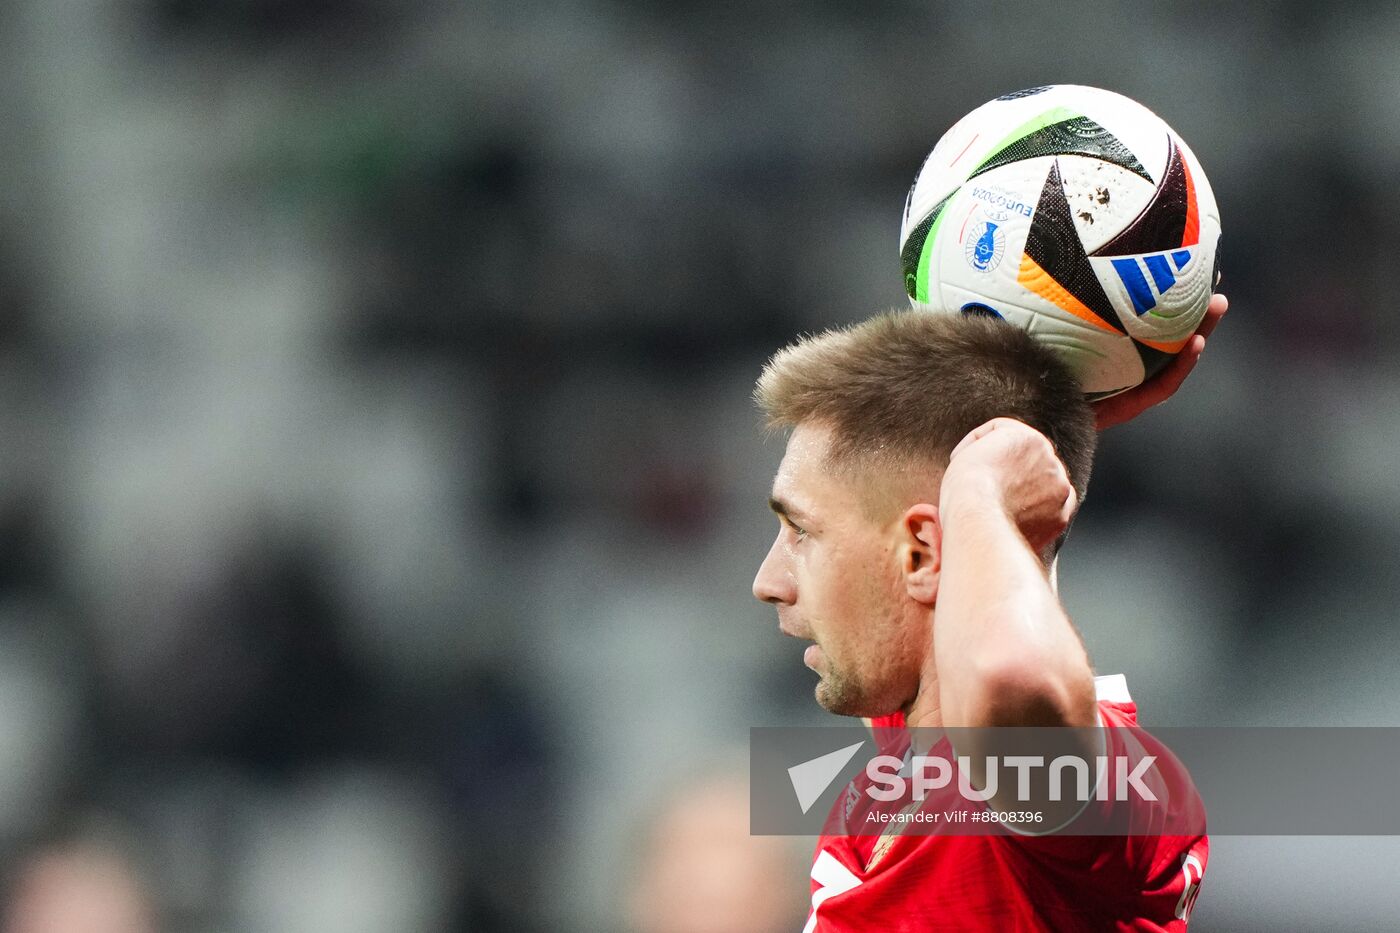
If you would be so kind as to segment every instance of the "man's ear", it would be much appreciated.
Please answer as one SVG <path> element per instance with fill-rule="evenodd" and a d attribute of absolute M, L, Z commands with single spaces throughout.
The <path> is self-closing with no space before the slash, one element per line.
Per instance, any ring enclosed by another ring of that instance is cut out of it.
<path fill-rule="evenodd" d="M 900 523 L 901 543 L 899 551 L 906 589 L 911 598 L 931 607 L 936 599 L 941 569 L 941 526 L 936 505 L 921 503 L 905 511 Z"/>

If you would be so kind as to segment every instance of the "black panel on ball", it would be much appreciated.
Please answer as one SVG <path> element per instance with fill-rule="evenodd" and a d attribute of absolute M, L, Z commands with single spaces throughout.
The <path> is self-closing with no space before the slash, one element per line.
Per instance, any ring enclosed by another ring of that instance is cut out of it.
<path fill-rule="evenodd" d="M 1167 170 L 1151 201 L 1130 225 L 1093 254 L 1102 257 L 1139 255 L 1181 248 L 1189 211 L 1186 168 L 1180 150 L 1169 138 L 1169 156 Z"/>
<path fill-rule="evenodd" d="M 1079 155 L 1100 159 L 1132 171 L 1151 183 L 1153 179 L 1132 151 L 1101 125 L 1086 117 L 1076 117 L 1046 126 L 1019 139 L 989 157 L 972 172 L 973 178 L 1004 165 L 1046 155 Z"/>
<path fill-rule="evenodd" d="M 1057 161 L 1049 172 L 1027 236 L 1025 253 L 1052 278 L 1107 325 L 1121 332 L 1127 333 L 1092 267 L 1079 237 L 1062 184 Z"/>
<path fill-rule="evenodd" d="M 1167 353 L 1133 340 L 1132 343 L 1142 361 L 1144 372 L 1144 381 L 1150 379 L 1167 366 L 1175 356 L 1175 354 Z"/>

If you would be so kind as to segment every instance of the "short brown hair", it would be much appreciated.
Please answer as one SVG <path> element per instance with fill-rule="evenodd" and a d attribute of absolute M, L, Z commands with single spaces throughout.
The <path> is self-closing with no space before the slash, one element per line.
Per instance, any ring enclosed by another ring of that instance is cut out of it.
<path fill-rule="evenodd" d="M 895 310 L 851 326 L 803 338 L 776 353 L 762 371 L 754 395 L 771 428 L 789 428 L 805 422 L 822 422 L 834 429 L 830 457 L 835 463 L 925 461 L 943 468 L 958 442 L 977 426 L 996 417 L 1018 418 L 1050 438 L 1082 503 L 1086 491 L 1097 437 L 1091 408 L 1074 376 L 1055 354 L 1018 327 L 993 318 Z"/>

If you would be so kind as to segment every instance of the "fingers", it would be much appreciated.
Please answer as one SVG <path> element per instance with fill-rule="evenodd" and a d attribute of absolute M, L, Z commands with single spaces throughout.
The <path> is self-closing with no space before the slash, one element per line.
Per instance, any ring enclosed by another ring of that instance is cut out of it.
<path fill-rule="evenodd" d="M 1207 339 L 1219 323 L 1228 309 L 1229 303 L 1225 295 L 1219 293 L 1212 295 L 1205 315 L 1195 334 Z"/>
<path fill-rule="evenodd" d="M 950 463 L 955 459 L 979 436 L 977 432 L 981 430 L 981 426 L 964 436 L 953 449 L 949 456 Z"/>
<path fill-rule="evenodd" d="M 1206 341 L 1205 337 L 1198 333 L 1190 338 L 1187 343 L 1166 368 L 1144 388 L 1145 407 L 1158 404 L 1168 398 L 1176 392 L 1195 367 L 1203 351 Z"/>
<path fill-rule="evenodd" d="M 966 448 L 979 439 L 996 430 L 999 421 L 1005 421 L 1011 419 L 997 418 L 984 423 L 978 426 L 962 438 L 949 455 L 950 461 Z"/>
<path fill-rule="evenodd" d="M 1164 401 L 1176 392 L 1196 365 L 1204 349 L 1207 339 L 1222 319 L 1228 308 L 1228 301 L 1224 295 L 1218 294 L 1212 296 L 1207 312 L 1196 332 L 1187 342 L 1168 365 L 1155 377 L 1142 385 L 1140 398 L 1145 403 L 1140 407 L 1144 409 Z"/>
<path fill-rule="evenodd" d="M 1072 484 L 1070 484 L 1065 502 L 1061 508 L 1059 519 L 1061 528 L 1067 527 L 1073 518 L 1077 509 L 1077 494 Z M 1069 482 L 1066 474 L 1065 483 Z"/>
<path fill-rule="evenodd" d="M 983 423 L 965 435 L 951 453 L 940 491 L 940 509 L 951 510 L 955 501 L 971 501 L 970 497 L 999 507 L 1038 552 L 1067 526 L 1077 507 L 1077 496 L 1065 467 L 1047 436 L 1019 420 L 1002 417 Z"/>
<path fill-rule="evenodd" d="M 1135 388 L 1095 403 L 1094 410 L 1097 428 L 1101 431 L 1109 427 L 1131 420 L 1147 409 L 1164 401 L 1177 391 L 1196 365 L 1209 338 L 1228 309 L 1229 303 L 1224 294 L 1213 294 L 1210 299 L 1206 313 L 1196 331 L 1175 357 L 1161 372 Z"/>

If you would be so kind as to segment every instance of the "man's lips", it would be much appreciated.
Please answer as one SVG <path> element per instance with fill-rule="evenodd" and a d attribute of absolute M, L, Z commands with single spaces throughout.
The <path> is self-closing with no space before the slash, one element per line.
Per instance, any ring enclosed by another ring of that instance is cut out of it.
<path fill-rule="evenodd" d="M 815 670 L 815 664 L 820 654 L 821 649 L 811 634 L 800 631 L 780 617 L 779 624 L 780 631 L 785 635 L 803 640 L 815 642 L 805 649 L 803 657 L 805 666 Z"/>
<path fill-rule="evenodd" d="M 779 623 L 780 631 L 785 635 L 799 639 L 813 641 L 814 639 L 810 633 L 801 631 L 784 620 L 780 618 Z"/>

